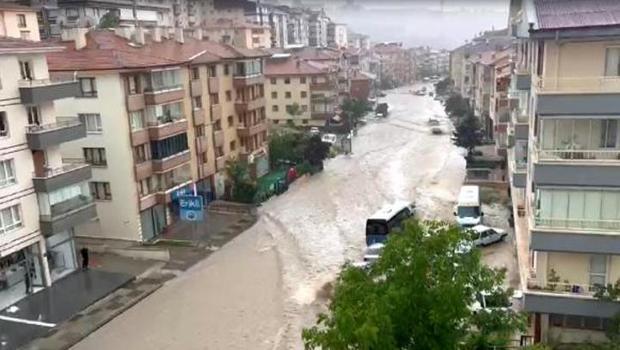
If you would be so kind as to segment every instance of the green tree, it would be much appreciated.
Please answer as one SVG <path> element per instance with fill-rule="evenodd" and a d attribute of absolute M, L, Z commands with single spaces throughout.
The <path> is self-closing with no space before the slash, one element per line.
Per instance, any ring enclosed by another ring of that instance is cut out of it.
<path fill-rule="evenodd" d="M 452 80 L 448 77 L 446 77 L 435 84 L 435 91 L 437 95 L 446 95 L 449 91 L 449 90 L 452 86 Z"/>
<path fill-rule="evenodd" d="M 231 188 L 231 198 L 232 200 L 244 203 L 252 203 L 257 190 L 256 185 L 250 181 L 249 174 L 248 164 L 236 159 L 231 159 L 226 162 L 226 172 L 230 188 Z"/>
<path fill-rule="evenodd" d="M 323 162 L 329 154 L 330 146 L 327 144 L 321 141 L 321 139 L 317 134 L 309 138 L 305 146 L 304 153 L 304 159 L 310 163 L 314 167 L 318 167 L 322 169 Z"/>
<path fill-rule="evenodd" d="M 466 100 L 459 94 L 453 94 L 446 100 L 445 109 L 446 113 L 450 116 L 459 117 L 459 118 L 465 115 L 470 112 L 469 106 Z"/>
<path fill-rule="evenodd" d="M 337 280 L 328 313 L 320 315 L 316 325 L 303 331 L 302 335 L 306 349 L 419 349 L 482 349 L 507 344 L 510 337 L 518 331 L 524 329 L 524 317 L 507 308 L 492 308 L 474 312 L 475 294 L 481 292 L 508 294 L 501 286 L 506 272 L 487 267 L 481 263 L 478 249 L 469 249 L 472 241 L 459 228 L 439 222 L 408 221 L 401 233 L 391 236 L 380 258 L 368 271 L 346 265 Z"/>
<path fill-rule="evenodd" d="M 483 141 L 483 137 L 482 126 L 479 119 L 469 112 L 467 115 L 460 119 L 457 123 L 456 129 L 454 132 L 454 144 L 460 147 L 467 149 L 467 159 L 470 159 L 472 152 L 475 148 L 477 146 L 481 145 Z"/>
<path fill-rule="evenodd" d="M 120 19 L 117 12 L 113 11 L 109 11 L 104 15 L 100 19 L 98 27 L 101 28 L 114 28 L 118 27 L 120 23 Z"/>
<path fill-rule="evenodd" d="M 276 167 L 283 162 L 298 164 L 304 161 L 304 152 L 308 138 L 299 132 L 281 131 L 270 135 L 269 140 L 269 150 L 270 162 L 272 166 Z"/>
<path fill-rule="evenodd" d="M 293 103 L 292 105 L 288 105 L 286 108 L 286 112 L 292 117 L 295 118 L 295 117 L 303 114 L 303 112 L 299 104 L 297 103 Z"/>
<path fill-rule="evenodd" d="M 344 115 L 344 117 L 351 121 L 352 124 L 354 125 L 367 113 L 371 110 L 369 106 L 365 101 L 361 101 L 354 99 L 347 99 L 343 101 L 340 107 Z"/>

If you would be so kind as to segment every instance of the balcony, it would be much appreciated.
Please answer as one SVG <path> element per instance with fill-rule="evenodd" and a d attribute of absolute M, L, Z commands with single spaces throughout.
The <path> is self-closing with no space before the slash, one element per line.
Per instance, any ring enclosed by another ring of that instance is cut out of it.
<path fill-rule="evenodd" d="M 217 130 L 219 131 L 214 131 L 214 142 L 216 147 L 220 147 L 224 145 L 224 131 L 222 130 Z"/>
<path fill-rule="evenodd" d="M 186 187 L 190 186 L 192 183 L 191 179 L 187 179 L 181 180 L 179 179 L 178 181 L 170 182 L 165 185 L 169 186 L 166 189 L 156 193 L 156 199 L 157 203 L 165 205 L 172 201 L 172 193 Z"/>
<path fill-rule="evenodd" d="M 236 112 L 241 114 L 250 111 L 265 107 L 265 99 L 264 97 L 260 97 L 253 100 L 243 101 L 236 101 L 235 104 L 235 108 Z"/>
<path fill-rule="evenodd" d="M 37 125 L 31 125 L 26 127 L 26 135 L 29 148 L 33 150 L 43 150 L 51 146 L 55 146 L 65 142 L 77 140 L 86 137 L 86 127 L 78 118 L 72 117 L 58 117 L 56 123 Z"/>
<path fill-rule="evenodd" d="M 237 132 L 239 137 L 248 137 L 256 135 L 266 131 L 267 127 L 266 123 L 258 123 L 256 124 L 248 127 L 244 126 L 241 126 L 237 127 Z"/>
<path fill-rule="evenodd" d="M 126 100 L 127 106 L 127 110 L 130 112 L 139 111 L 144 109 L 145 107 L 145 99 L 144 94 L 132 94 L 127 96 Z"/>
<path fill-rule="evenodd" d="M 77 81 L 63 81 L 57 82 L 46 79 L 42 79 L 40 80 L 20 80 L 18 83 L 21 101 L 22 104 L 29 104 L 36 105 L 53 100 L 77 96 L 79 93 L 79 86 Z"/>
<path fill-rule="evenodd" d="M 221 171 L 225 170 L 226 166 L 226 157 L 222 156 L 216 158 L 216 171 Z"/>
<path fill-rule="evenodd" d="M 312 112 L 311 115 L 311 119 L 316 120 L 326 120 L 330 118 L 334 113 L 332 112 Z"/>
<path fill-rule="evenodd" d="M 205 112 L 204 108 L 196 108 L 198 109 L 194 109 L 194 116 L 193 114 L 194 125 L 197 126 L 204 125 L 205 123 Z"/>
<path fill-rule="evenodd" d="M 542 286 L 532 284 L 524 294 L 524 310 L 529 312 L 573 315 L 606 318 L 610 318 L 620 311 L 620 302 L 605 301 L 594 298 L 590 289 L 595 286 L 581 285 L 567 285 L 563 283 L 556 283 L 556 290 L 543 290 Z M 576 293 L 572 293 L 573 289 Z"/>
<path fill-rule="evenodd" d="M 331 82 L 325 81 L 327 82 L 311 82 L 310 85 L 310 90 L 313 91 L 331 91 L 336 89 L 336 85 L 332 82 Z"/>
<path fill-rule="evenodd" d="M 132 146 L 135 146 L 140 145 L 146 143 L 150 141 L 149 137 L 149 133 L 148 129 L 139 129 L 131 132 L 131 138 Z"/>
<path fill-rule="evenodd" d="M 613 231 L 606 231 L 602 230 L 598 231 L 591 227 L 598 226 L 608 229 L 620 226 L 620 223 L 611 221 L 603 222 L 577 220 L 567 223 L 566 220 L 556 219 L 534 218 L 534 223 L 531 228 L 530 249 L 540 251 L 549 251 L 600 254 L 620 254 L 620 235 Z"/>
<path fill-rule="evenodd" d="M 217 105 L 211 105 L 211 122 L 214 123 L 222 118 L 222 109 L 220 104 L 215 104 Z"/>
<path fill-rule="evenodd" d="M 517 90 L 526 90 L 526 91 L 531 89 L 532 82 L 531 75 L 529 72 L 517 72 L 515 75 L 515 86 Z"/>
<path fill-rule="evenodd" d="M 78 196 L 53 205 L 50 207 L 50 214 L 45 215 L 43 214 L 40 215 L 40 227 L 41 231 L 46 237 L 69 229 L 75 226 L 86 222 L 97 217 L 96 206 L 91 196 L 80 195 Z"/>
<path fill-rule="evenodd" d="M 149 136 L 151 140 L 161 140 L 182 133 L 187 132 L 187 128 L 188 124 L 186 119 L 162 119 L 156 123 L 153 123 L 148 126 L 148 130 Z"/>
<path fill-rule="evenodd" d="M 153 193 L 148 195 L 147 195 L 140 198 L 139 203 L 140 211 L 141 211 L 145 210 L 154 206 L 158 203 L 158 198 L 157 194 Z"/>
<path fill-rule="evenodd" d="M 164 172 L 171 169 L 176 167 L 182 164 L 190 161 L 191 156 L 189 150 L 184 151 L 166 158 L 162 159 L 152 159 L 152 168 L 154 172 Z"/>
<path fill-rule="evenodd" d="M 573 115 L 591 115 L 595 114 L 604 115 L 615 115 L 620 108 L 620 77 L 612 77 L 603 76 L 599 77 L 573 77 L 551 78 L 535 78 L 534 83 L 538 96 L 537 101 L 537 112 L 543 115 L 547 114 L 564 115 L 568 116 Z"/>
<path fill-rule="evenodd" d="M 40 193 L 44 191 L 48 193 L 61 188 L 89 180 L 92 176 L 91 165 L 84 163 L 69 163 L 57 168 L 46 168 L 40 172 L 36 172 L 33 176 L 33 183 L 35 191 Z"/>
<path fill-rule="evenodd" d="M 197 97 L 202 95 L 203 94 L 202 89 L 202 81 L 199 79 L 193 79 L 190 84 L 191 88 L 191 96 L 193 97 Z"/>
<path fill-rule="evenodd" d="M 203 135 L 196 138 L 196 152 L 199 153 L 203 153 L 207 152 L 208 148 L 208 141 L 207 137 Z"/>
<path fill-rule="evenodd" d="M 261 74 L 257 75 L 245 76 L 234 76 L 233 79 L 233 87 L 236 88 L 241 88 L 253 85 L 260 84 L 264 84 L 264 76 Z"/>
<path fill-rule="evenodd" d="M 148 161 L 141 162 L 134 165 L 134 171 L 137 182 L 138 181 L 145 179 L 153 175 L 153 164 L 151 160 L 146 160 Z"/>
<path fill-rule="evenodd" d="M 166 90 L 162 90 L 155 92 L 144 92 L 145 103 L 149 105 L 155 105 L 164 104 L 170 102 L 181 100 L 184 98 L 185 92 L 182 87 L 174 87 Z"/>
<path fill-rule="evenodd" d="M 209 77 L 208 79 L 208 83 L 209 93 L 219 93 L 220 89 L 220 81 L 218 77 Z"/>

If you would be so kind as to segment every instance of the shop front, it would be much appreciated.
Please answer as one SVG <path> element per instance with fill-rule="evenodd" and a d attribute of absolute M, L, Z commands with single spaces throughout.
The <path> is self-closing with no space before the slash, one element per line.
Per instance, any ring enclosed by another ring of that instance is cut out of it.
<path fill-rule="evenodd" d="M 72 229 L 52 235 L 46 239 L 47 256 L 51 277 L 53 282 L 65 276 L 78 269 L 78 265 Z"/>
<path fill-rule="evenodd" d="M 41 255 L 38 249 L 38 242 L 20 250 L 0 257 L 0 310 L 1 310 L 15 303 L 29 294 L 44 288 L 44 284 L 43 275 L 41 267 Z"/>

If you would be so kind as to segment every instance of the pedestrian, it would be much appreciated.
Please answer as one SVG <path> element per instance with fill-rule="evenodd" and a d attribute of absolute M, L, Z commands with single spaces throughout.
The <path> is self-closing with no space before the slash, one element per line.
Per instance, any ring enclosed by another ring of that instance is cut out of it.
<path fill-rule="evenodd" d="M 26 294 L 31 294 L 32 289 L 31 282 L 30 270 L 28 266 L 26 265 L 25 269 L 24 280 L 25 284 Z"/>
<path fill-rule="evenodd" d="M 82 268 L 83 270 L 87 270 L 89 266 L 89 252 L 88 248 L 84 247 L 80 249 L 80 253 L 82 258 Z"/>

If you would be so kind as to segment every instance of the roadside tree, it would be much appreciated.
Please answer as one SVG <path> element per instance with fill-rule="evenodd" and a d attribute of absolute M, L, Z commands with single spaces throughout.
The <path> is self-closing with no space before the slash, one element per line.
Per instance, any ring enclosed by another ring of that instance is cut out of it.
<path fill-rule="evenodd" d="M 470 109 L 468 104 L 466 100 L 459 94 L 453 94 L 446 100 L 445 109 L 446 113 L 450 116 L 459 118 L 464 116 L 469 113 Z"/>
<path fill-rule="evenodd" d="M 467 159 L 470 159 L 472 152 L 476 146 L 482 145 L 483 141 L 483 137 L 482 126 L 478 118 L 471 113 L 469 113 L 459 120 L 457 122 L 456 128 L 453 134 L 454 136 L 454 144 L 467 150 Z"/>

